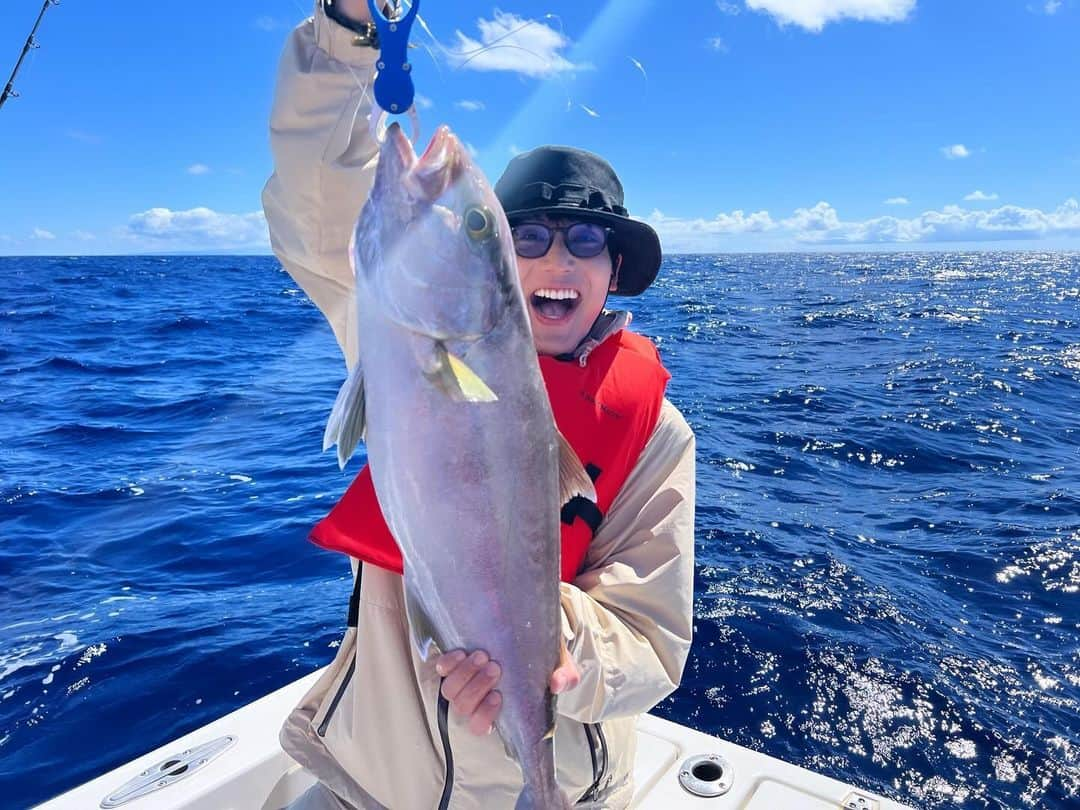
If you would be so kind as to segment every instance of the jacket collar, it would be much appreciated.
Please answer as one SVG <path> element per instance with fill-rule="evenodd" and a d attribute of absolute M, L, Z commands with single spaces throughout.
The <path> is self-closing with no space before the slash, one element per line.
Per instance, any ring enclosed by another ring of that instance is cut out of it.
<path fill-rule="evenodd" d="M 576 360 L 581 367 L 585 367 L 590 353 L 609 338 L 626 328 L 631 323 L 632 317 L 631 312 L 623 310 L 604 310 L 597 319 L 590 330 L 573 352 L 557 355 L 556 359 L 562 361 Z"/>

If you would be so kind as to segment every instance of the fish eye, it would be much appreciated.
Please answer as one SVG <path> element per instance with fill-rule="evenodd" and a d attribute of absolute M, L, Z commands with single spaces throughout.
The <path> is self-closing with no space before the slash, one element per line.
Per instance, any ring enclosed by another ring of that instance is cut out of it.
<path fill-rule="evenodd" d="M 473 206 L 466 210 L 463 219 L 463 224 L 466 235 L 472 240 L 478 242 L 489 238 L 495 233 L 495 217 L 489 209 L 483 206 Z"/>

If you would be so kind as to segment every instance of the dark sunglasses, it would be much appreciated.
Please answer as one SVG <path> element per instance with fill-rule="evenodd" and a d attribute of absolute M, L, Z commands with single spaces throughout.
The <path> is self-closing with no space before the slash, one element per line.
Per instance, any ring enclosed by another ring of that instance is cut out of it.
<path fill-rule="evenodd" d="M 576 258 L 591 258 L 600 254 L 607 246 L 612 230 L 599 224 L 586 222 L 577 222 L 565 227 L 555 227 L 540 223 L 524 223 L 510 227 L 517 256 L 534 259 L 545 255 L 553 244 L 555 232 L 562 232 L 567 249 Z"/>

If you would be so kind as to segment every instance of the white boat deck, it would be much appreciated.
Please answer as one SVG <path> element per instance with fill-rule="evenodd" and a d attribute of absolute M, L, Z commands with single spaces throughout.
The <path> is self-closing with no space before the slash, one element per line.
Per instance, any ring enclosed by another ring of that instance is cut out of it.
<path fill-rule="evenodd" d="M 235 737 L 234 744 L 203 767 L 152 793 L 119 805 L 130 810 L 280 810 L 307 789 L 314 781 L 278 746 L 277 733 L 284 718 L 321 673 L 315 672 L 156 750 L 146 754 L 39 806 L 39 810 L 89 810 L 100 807 L 104 799 L 139 774 L 183 752 L 225 736 Z M 638 726 L 638 749 L 635 771 L 637 790 L 633 806 L 642 810 L 827 810 L 907 810 L 904 805 L 852 787 L 841 782 L 653 716 L 643 716 Z M 692 795 L 680 785 L 679 775 L 687 758 L 697 755 L 718 755 L 727 763 L 720 781 L 731 783 L 725 794 L 707 798 Z"/>

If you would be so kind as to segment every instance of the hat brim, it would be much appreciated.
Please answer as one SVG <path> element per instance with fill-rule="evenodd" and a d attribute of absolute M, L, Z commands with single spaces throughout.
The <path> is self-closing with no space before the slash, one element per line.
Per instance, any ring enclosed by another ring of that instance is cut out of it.
<path fill-rule="evenodd" d="M 543 206 L 506 212 L 507 219 L 512 225 L 530 216 L 563 217 L 602 224 L 612 228 L 618 254 L 622 256 L 622 263 L 619 270 L 617 288 L 612 292 L 616 295 L 631 296 L 641 295 L 652 283 L 658 274 L 662 260 L 662 252 L 659 237 L 651 226 L 643 222 L 608 212 L 574 206 Z"/>

